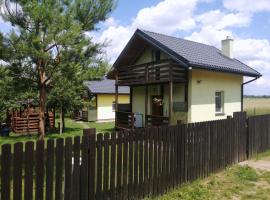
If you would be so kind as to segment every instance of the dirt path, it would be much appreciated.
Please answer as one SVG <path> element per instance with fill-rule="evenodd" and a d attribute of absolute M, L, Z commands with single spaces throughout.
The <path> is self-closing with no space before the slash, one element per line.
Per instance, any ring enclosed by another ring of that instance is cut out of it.
<path fill-rule="evenodd" d="M 239 165 L 243 165 L 241 166 L 247 165 L 257 170 L 259 170 L 270 171 L 270 162 L 269 157 L 265 157 L 267 158 L 263 158 L 259 160 L 249 160 L 239 163 Z"/>

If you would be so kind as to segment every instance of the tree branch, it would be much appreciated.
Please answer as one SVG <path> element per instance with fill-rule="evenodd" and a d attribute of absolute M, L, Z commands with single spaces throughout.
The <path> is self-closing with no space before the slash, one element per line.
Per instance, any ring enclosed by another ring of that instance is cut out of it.
<path fill-rule="evenodd" d="M 59 48 L 57 44 L 55 44 L 56 50 L 57 50 L 57 54 L 55 60 L 54 67 L 50 75 L 51 76 L 48 76 L 44 83 L 47 85 L 51 82 L 51 78 L 57 67 L 60 63 L 60 55 Z"/>
<path fill-rule="evenodd" d="M 56 42 L 55 44 L 52 45 L 46 49 L 43 50 L 46 52 L 57 46 Z"/>

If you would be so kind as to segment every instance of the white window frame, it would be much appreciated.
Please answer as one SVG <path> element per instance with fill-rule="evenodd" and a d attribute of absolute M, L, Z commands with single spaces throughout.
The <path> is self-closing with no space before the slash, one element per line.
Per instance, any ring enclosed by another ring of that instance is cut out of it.
<path fill-rule="evenodd" d="M 215 113 L 218 114 L 224 114 L 224 91 L 216 91 L 215 94 Z M 217 110 L 217 98 L 220 98 L 220 110 Z M 216 95 L 220 94 L 219 97 Z"/>

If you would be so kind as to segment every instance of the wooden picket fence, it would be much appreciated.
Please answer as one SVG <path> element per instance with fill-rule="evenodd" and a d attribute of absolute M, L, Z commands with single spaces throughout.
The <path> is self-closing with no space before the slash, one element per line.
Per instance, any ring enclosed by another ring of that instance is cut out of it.
<path fill-rule="evenodd" d="M 270 115 L 263 115 L 259 116 L 253 116 L 248 118 L 248 134 L 247 132 L 248 138 L 248 147 L 247 145 L 249 156 L 253 156 L 257 154 L 265 151 L 269 149 L 270 149 Z"/>
<path fill-rule="evenodd" d="M 28 141 L 24 146 L 21 142 L 15 144 L 13 150 L 11 144 L 2 145 L 1 162 L 0 166 L 1 172 L 1 199 L 25 199 L 29 200 L 36 199 L 86 199 L 90 200 L 99 199 L 141 199 L 150 195 L 161 195 L 170 189 L 183 183 L 205 177 L 212 173 L 224 169 L 229 166 L 270 148 L 270 115 L 247 118 L 245 113 L 235 113 L 233 118 L 215 121 L 195 123 L 184 125 L 168 126 L 134 130 L 129 132 L 117 132 L 101 134 L 96 134 L 94 129 L 84 130 L 84 137 L 48 140 L 46 144 L 40 140 L 36 144 Z"/>

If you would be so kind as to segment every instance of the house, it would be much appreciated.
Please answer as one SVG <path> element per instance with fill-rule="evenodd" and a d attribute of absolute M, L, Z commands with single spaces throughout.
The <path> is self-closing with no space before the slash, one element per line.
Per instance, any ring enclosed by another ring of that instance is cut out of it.
<path fill-rule="evenodd" d="M 83 113 L 83 119 L 86 121 L 114 121 L 115 117 L 115 81 L 113 80 L 109 80 L 105 78 L 105 79 L 98 81 L 85 81 L 84 84 L 88 92 L 88 105 L 84 108 Z M 130 110 L 129 105 L 130 107 L 129 87 L 125 86 L 121 87 L 119 87 L 118 94 L 118 101 L 121 112 L 122 111 L 126 111 Z"/>
<path fill-rule="evenodd" d="M 108 75 L 108 78 L 116 80 L 116 94 L 121 86 L 130 86 L 131 108 L 130 113 L 124 113 L 117 110 L 117 128 L 130 128 L 146 126 L 155 126 L 165 124 L 187 123 L 223 119 L 233 115 L 233 112 L 241 111 L 242 107 L 243 89 L 244 85 L 260 77 L 260 73 L 233 57 L 233 39 L 229 37 L 222 41 L 222 50 L 217 49 L 216 47 L 196 42 L 138 29 L 134 34 L 113 65 L 112 69 Z M 244 82 L 243 76 L 254 78 L 251 81 Z M 139 116 L 141 123 L 136 123 L 136 116 Z M 129 122 L 123 123 L 123 119 L 118 121 L 118 118 L 125 119 Z"/>

